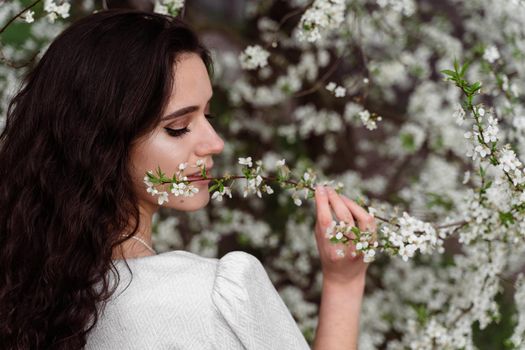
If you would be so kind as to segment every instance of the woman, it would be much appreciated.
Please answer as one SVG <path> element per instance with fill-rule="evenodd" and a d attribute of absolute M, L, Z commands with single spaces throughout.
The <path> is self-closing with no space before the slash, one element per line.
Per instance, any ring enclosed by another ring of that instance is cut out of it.
<path fill-rule="evenodd" d="M 168 16 L 131 10 L 108 10 L 88 16 L 74 23 L 56 38 L 38 64 L 25 78 L 23 87 L 10 104 L 5 128 L 0 137 L 0 279 L 0 349 L 243 349 L 307 349 L 308 345 L 259 261 L 251 255 L 240 251 L 228 253 L 220 259 L 204 258 L 183 250 L 156 254 L 151 245 L 151 217 L 158 209 L 157 199 L 146 192 L 143 180 L 146 171 L 160 166 L 167 174 L 175 173 L 177 164 L 202 159 L 210 169 L 214 156 L 222 151 L 224 143 L 207 120 L 212 89 L 208 74 L 211 64 L 209 53 L 185 24 Z M 317 222 L 315 232 L 324 278 L 319 322 L 314 349 L 356 349 L 359 314 L 367 266 L 360 257 L 339 259 L 324 234 L 332 219 L 332 209 L 338 219 L 367 228 L 376 228 L 373 218 L 346 197 L 316 189 Z M 193 197 L 172 197 L 165 205 L 176 210 L 191 211 L 203 208 L 210 201 L 206 181 L 196 181 L 201 190 Z M 184 174 L 194 173 L 198 169 L 186 168 Z"/>

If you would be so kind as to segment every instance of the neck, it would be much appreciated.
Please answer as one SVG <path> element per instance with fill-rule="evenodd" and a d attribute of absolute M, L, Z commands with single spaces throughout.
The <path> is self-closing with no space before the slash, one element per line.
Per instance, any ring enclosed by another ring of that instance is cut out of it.
<path fill-rule="evenodd" d="M 130 238 L 113 249 L 112 259 L 124 259 L 156 255 L 151 251 L 142 243 L 139 240 Z M 152 221 L 153 211 L 146 211 L 140 205 L 140 220 L 138 229 L 133 236 L 137 237 L 144 241 L 148 246 L 152 247 L 152 241 L 151 237 L 152 233 Z M 130 219 L 129 229 L 121 234 L 128 236 L 132 231 L 131 227 L 134 227 L 133 220 Z"/>

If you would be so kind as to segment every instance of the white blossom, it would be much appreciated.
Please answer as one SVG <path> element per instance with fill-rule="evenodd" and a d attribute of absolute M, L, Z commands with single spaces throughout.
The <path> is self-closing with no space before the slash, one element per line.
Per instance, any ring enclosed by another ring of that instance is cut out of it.
<path fill-rule="evenodd" d="M 230 198 L 232 198 L 231 188 L 225 185 L 222 191 L 215 191 L 212 195 L 211 199 L 215 199 L 220 202 L 221 201 L 222 201 L 224 195 L 226 195 Z"/>
<path fill-rule="evenodd" d="M 517 159 L 515 152 L 511 149 L 509 148 L 505 148 L 501 150 L 499 158 L 500 164 L 497 166 L 506 172 L 509 172 L 521 167 L 522 166 L 521 162 Z"/>
<path fill-rule="evenodd" d="M 333 82 L 329 82 L 325 87 L 327 90 L 333 93 L 335 97 L 344 97 L 346 94 L 346 90 L 344 87 L 340 86 Z"/>
<path fill-rule="evenodd" d="M 381 7 L 385 7 L 389 6 L 396 11 L 402 13 L 406 16 L 410 16 L 414 14 L 415 10 L 415 4 L 413 0 L 376 0 L 377 4 Z"/>
<path fill-rule="evenodd" d="M 27 23 L 31 23 L 34 22 L 34 15 L 36 13 L 32 10 L 27 10 L 29 11 L 25 12 L 25 16 L 24 18 Z"/>
<path fill-rule="evenodd" d="M 461 126 L 464 123 L 465 119 L 466 113 L 462 106 L 458 104 L 456 107 L 456 108 L 453 115 L 455 120 L 457 124 Z"/>
<path fill-rule="evenodd" d="M 241 53 L 239 57 L 241 65 L 243 69 L 251 70 L 267 66 L 268 62 L 269 52 L 264 49 L 258 45 L 250 45 Z"/>
<path fill-rule="evenodd" d="M 244 158 L 240 157 L 238 160 L 238 163 L 242 165 L 247 165 L 248 167 L 252 167 L 252 158 L 250 157 Z"/>
<path fill-rule="evenodd" d="M 164 191 L 162 192 L 160 192 L 158 198 L 158 204 L 161 205 L 165 202 L 167 202 L 169 201 L 168 197 L 168 193 Z"/>
<path fill-rule="evenodd" d="M 329 82 L 326 86 L 325 88 L 329 91 L 333 92 L 337 86 L 337 84 L 333 82 Z"/>
<path fill-rule="evenodd" d="M 154 12 L 162 14 L 168 14 L 174 16 L 176 16 L 184 6 L 184 0 L 155 0 Z"/>
<path fill-rule="evenodd" d="M 193 185 L 189 184 L 188 185 L 182 182 L 176 184 L 172 184 L 172 186 L 171 193 L 175 196 L 184 196 L 191 197 L 195 195 L 195 194 L 199 192 L 199 189 Z M 188 179 L 186 178 L 182 178 L 186 180 Z"/>
<path fill-rule="evenodd" d="M 45 0 L 44 3 L 44 11 L 47 12 L 47 16 L 48 20 L 52 23 L 54 23 L 57 17 L 68 18 L 70 9 L 71 6 L 69 2 L 64 2 L 60 5 L 57 5 L 54 0 Z"/>
<path fill-rule="evenodd" d="M 375 120 L 371 118 L 371 113 L 367 110 L 363 110 L 358 113 L 358 115 L 361 120 L 363 124 L 367 129 L 372 130 L 377 129 L 377 125 L 376 121 L 381 121 L 383 117 L 378 116 Z"/>
<path fill-rule="evenodd" d="M 485 49 L 483 56 L 484 59 L 490 63 L 493 63 L 500 58 L 500 54 L 496 46 L 489 46 L 489 47 Z"/>
<path fill-rule="evenodd" d="M 513 344 L 516 348 L 522 348 L 525 344 L 524 336 L 525 334 L 525 279 L 523 273 L 520 273 L 517 278 L 515 283 L 515 287 L 516 291 L 514 295 L 514 299 L 517 306 L 518 313 L 518 317 L 517 324 L 514 330 L 513 334 L 510 339 Z"/>
<path fill-rule="evenodd" d="M 345 4 L 345 0 L 315 0 L 310 8 L 303 13 L 298 26 L 296 36 L 299 41 L 303 41 L 314 42 L 320 39 L 324 33 L 337 28 L 344 21 Z"/>
<path fill-rule="evenodd" d="M 339 86 L 335 89 L 334 93 L 336 97 L 344 97 L 346 94 L 346 89 L 343 87 Z"/>

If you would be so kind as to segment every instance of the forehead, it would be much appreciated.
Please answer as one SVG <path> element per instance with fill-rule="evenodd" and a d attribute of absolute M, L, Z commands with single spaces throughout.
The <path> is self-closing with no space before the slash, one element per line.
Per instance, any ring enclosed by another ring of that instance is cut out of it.
<path fill-rule="evenodd" d="M 174 81 L 171 99 L 174 99 L 183 104 L 194 102 L 198 103 L 203 100 L 207 100 L 212 95 L 212 87 L 206 67 L 199 55 L 194 53 L 185 53 L 180 55 L 175 63 L 174 72 Z M 191 99 L 191 101 L 185 100 L 187 99 Z"/>

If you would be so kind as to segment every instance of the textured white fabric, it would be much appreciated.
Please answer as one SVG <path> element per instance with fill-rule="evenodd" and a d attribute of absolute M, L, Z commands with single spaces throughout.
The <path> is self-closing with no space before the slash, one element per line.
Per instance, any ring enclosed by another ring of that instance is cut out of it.
<path fill-rule="evenodd" d="M 115 260 L 121 277 L 117 290 L 100 316 L 98 323 L 88 336 L 86 350 L 114 349 L 160 349 L 225 349 L 229 350 L 242 349 L 310 349 L 288 309 L 276 290 L 259 260 L 252 255 L 241 251 L 230 252 L 219 259 L 202 257 L 187 251 L 177 250 L 156 255 L 127 260 L 133 274 L 132 279 L 123 260 Z"/>

